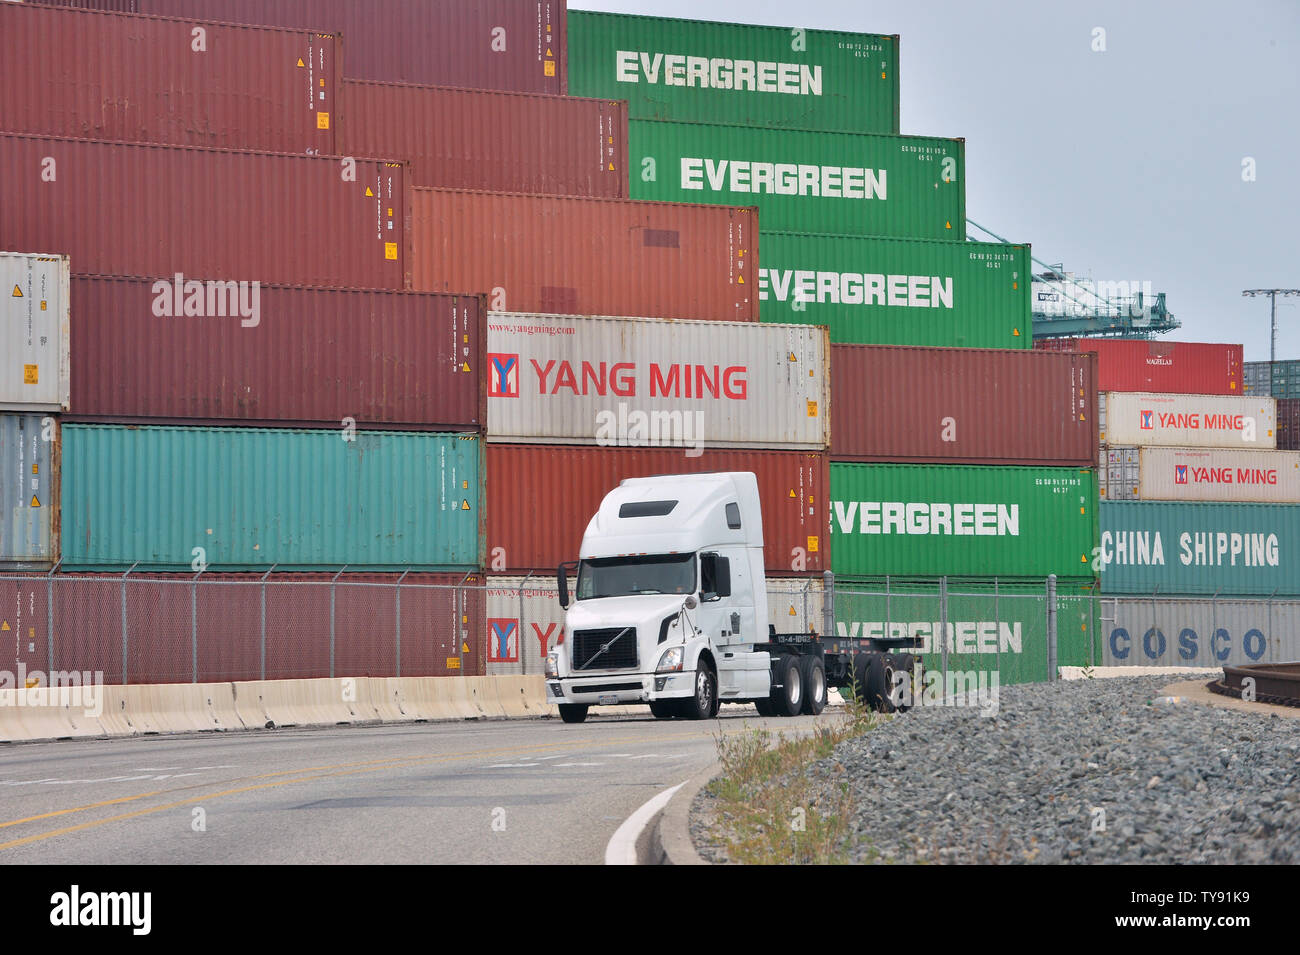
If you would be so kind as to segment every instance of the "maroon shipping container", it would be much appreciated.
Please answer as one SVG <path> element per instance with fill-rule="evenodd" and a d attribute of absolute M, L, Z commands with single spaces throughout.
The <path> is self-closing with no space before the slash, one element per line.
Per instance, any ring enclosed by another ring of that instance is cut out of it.
<path fill-rule="evenodd" d="M 1243 346 L 1230 344 L 1082 338 L 1078 339 L 1048 339 L 1035 342 L 1036 351 L 1095 352 L 1099 355 L 1097 391 L 1141 392 L 1219 395 L 1243 395 Z"/>
<path fill-rule="evenodd" d="M 171 296 L 170 282 L 157 291 L 149 279 L 76 275 L 71 282 L 71 339 L 72 393 L 68 420 L 203 419 L 208 423 L 272 424 L 279 426 L 337 426 L 349 416 L 361 427 L 389 426 L 479 431 L 486 421 L 485 314 L 482 296 L 261 285 L 258 290 L 255 319 L 158 316 L 158 295 Z"/>
<path fill-rule="evenodd" d="M 1090 353 L 1064 354 L 1040 351 L 833 344 L 831 348 L 832 458 L 836 460 L 963 464 L 999 464 L 1095 467 L 1098 460 L 1096 358 Z"/>
<path fill-rule="evenodd" d="M 412 287 L 425 291 L 486 290 L 490 309 L 500 311 L 747 321 L 758 321 L 756 274 L 758 252 L 757 209 L 724 206 L 542 196 L 413 188 Z"/>
<path fill-rule="evenodd" d="M 407 286 L 407 226 L 406 169 L 399 163 L 171 146 L 138 145 L 0 133 L 0 247 L 69 254 L 78 273 L 133 275 L 172 280 L 179 272 L 185 279 L 400 289 Z"/>
<path fill-rule="evenodd" d="M 625 199 L 628 193 L 627 142 L 627 102 L 593 99 L 347 80 L 342 84 L 340 100 L 339 151 L 347 155 L 386 156 L 410 161 L 412 185 L 507 192 Z"/>
<path fill-rule="evenodd" d="M 398 675 L 398 574 L 346 574 L 333 583 L 331 573 L 277 573 L 263 582 L 260 574 L 207 574 L 196 584 L 192 574 L 118 574 L 58 575 L 52 578 L 0 575 L 0 601 L 7 621 L 21 630 L 21 640 L 0 644 L 0 670 L 99 672 L 105 684 L 183 683 L 267 679 L 323 678 L 331 676 L 331 596 L 333 604 L 333 677 Z M 400 607 L 400 676 L 484 675 L 486 668 L 486 589 L 480 575 L 420 573 L 402 579 Z M 126 616 L 125 674 L 123 644 L 123 596 Z M 50 594 L 54 601 L 51 631 Z M 16 658 L 6 656 L 16 646 Z"/>
<path fill-rule="evenodd" d="M 559 94 L 567 93 L 566 0 L 35 0 L 39 3 L 311 30 L 342 35 L 345 42 L 344 74 L 354 78 Z"/>
<path fill-rule="evenodd" d="M 766 569 L 768 576 L 819 574 L 830 567 L 829 540 L 829 459 L 826 454 L 792 451 L 705 451 L 698 457 L 688 457 L 679 449 L 640 449 L 488 444 L 486 450 L 487 470 L 488 562 L 491 573 L 553 572 L 560 562 L 576 559 L 584 532 L 605 494 L 625 478 L 669 474 L 720 471 L 752 471 L 757 475 L 762 509 Z"/>
<path fill-rule="evenodd" d="M 1276 400 L 1277 406 L 1277 449 L 1282 450 L 1300 450 L 1300 398 L 1280 398 Z"/>
<path fill-rule="evenodd" d="M 5 131 L 97 139 L 333 155 L 338 71 L 335 37 L 318 33 L 67 9 L 20 3 L 0 3 L 0 90 L 4 91 L 0 125 Z"/>

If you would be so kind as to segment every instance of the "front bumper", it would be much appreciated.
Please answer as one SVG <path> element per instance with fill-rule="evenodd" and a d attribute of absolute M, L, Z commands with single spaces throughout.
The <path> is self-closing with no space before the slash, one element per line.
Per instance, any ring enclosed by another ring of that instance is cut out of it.
<path fill-rule="evenodd" d="M 610 704 L 640 703 L 666 699 L 680 699 L 692 697 L 694 690 L 694 671 L 674 671 L 663 673 L 611 673 L 579 677 L 545 678 L 547 701 L 553 703 L 569 703 L 593 705 Z"/>

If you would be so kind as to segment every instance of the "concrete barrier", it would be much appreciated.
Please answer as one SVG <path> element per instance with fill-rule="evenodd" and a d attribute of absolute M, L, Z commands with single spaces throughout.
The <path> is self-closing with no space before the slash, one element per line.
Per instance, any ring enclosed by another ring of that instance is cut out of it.
<path fill-rule="evenodd" d="M 399 707 L 396 693 L 390 693 L 389 682 L 386 678 L 372 678 L 368 677 L 359 679 L 362 706 L 365 714 L 385 723 L 394 722 L 402 722 L 408 719 Z"/>
<path fill-rule="evenodd" d="M 48 688 L 0 690 L 0 741 L 21 741 L 102 736 L 102 732 L 96 719 L 90 714 L 97 708 L 98 688 L 91 688 L 97 695 L 94 701 L 81 695 L 79 688 L 61 687 L 52 689 Z"/>
<path fill-rule="evenodd" d="M 103 734 L 109 736 L 129 736 L 138 735 L 139 731 L 127 707 L 126 687 L 115 685 L 107 685 L 100 688 L 103 698 L 100 712 L 95 718 Z"/>
<path fill-rule="evenodd" d="M 239 681 L 234 684 L 235 707 L 239 717 L 246 725 L 256 726 L 328 725 L 377 722 L 375 715 L 367 716 L 359 704 L 361 691 L 358 685 L 359 678 L 345 679 L 300 679 L 273 681 Z"/>

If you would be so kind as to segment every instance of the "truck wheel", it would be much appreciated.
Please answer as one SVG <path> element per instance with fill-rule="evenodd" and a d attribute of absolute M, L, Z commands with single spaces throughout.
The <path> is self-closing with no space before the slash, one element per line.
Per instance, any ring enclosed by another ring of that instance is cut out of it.
<path fill-rule="evenodd" d="M 773 667 L 773 676 L 774 684 L 770 698 L 776 715 L 784 717 L 798 716 L 803 706 L 804 688 L 801 669 L 797 658 L 792 655 L 782 655 Z"/>
<path fill-rule="evenodd" d="M 670 719 L 678 715 L 677 709 L 675 705 L 676 701 L 670 700 L 658 700 L 649 702 L 650 709 L 653 716 L 658 719 Z"/>
<path fill-rule="evenodd" d="M 559 706 L 560 715 L 564 723 L 582 723 L 587 717 L 589 706 L 586 704 L 571 704 L 561 703 Z"/>
<path fill-rule="evenodd" d="M 860 653 L 854 657 L 852 666 L 853 682 L 849 688 L 859 702 L 864 705 L 870 705 L 867 690 L 872 654 Z"/>
<path fill-rule="evenodd" d="M 755 700 L 754 703 L 759 715 L 763 717 L 770 717 L 776 714 L 770 699 Z"/>
<path fill-rule="evenodd" d="M 890 696 L 893 687 L 894 661 L 889 653 L 876 653 L 871 656 L 866 682 L 867 692 L 866 699 L 870 706 L 878 712 L 892 713 L 896 710 Z"/>
<path fill-rule="evenodd" d="M 916 657 L 911 654 L 893 654 L 894 664 L 897 672 L 904 673 L 905 675 L 902 685 L 904 689 L 903 699 L 910 702 L 901 703 L 897 707 L 898 712 L 906 712 L 915 704 L 911 701 L 916 689 L 913 684 L 916 662 Z"/>
<path fill-rule="evenodd" d="M 695 691 L 692 697 L 679 703 L 682 708 L 682 715 L 690 719 L 699 720 L 712 718 L 717 706 L 717 680 L 712 670 L 707 664 L 701 661 L 697 666 L 694 684 Z"/>
<path fill-rule="evenodd" d="M 808 715 L 818 715 L 824 710 L 827 700 L 827 686 L 824 663 L 818 656 L 807 656 L 799 658 L 804 692 L 802 711 Z"/>

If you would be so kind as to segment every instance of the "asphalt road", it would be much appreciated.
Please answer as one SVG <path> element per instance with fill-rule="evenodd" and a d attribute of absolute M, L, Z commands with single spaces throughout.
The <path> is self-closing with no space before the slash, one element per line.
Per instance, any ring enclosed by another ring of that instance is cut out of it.
<path fill-rule="evenodd" d="M 0 746 L 0 864 L 58 864 L 603 863 L 606 843 L 625 818 L 656 793 L 685 780 L 717 759 L 717 735 L 760 726 L 791 732 L 834 718 L 832 709 L 818 718 L 760 719 L 752 707 L 727 706 L 715 722 L 659 721 L 646 717 L 595 717 L 578 726 L 550 720 L 437 723 L 23 744 Z"/>

